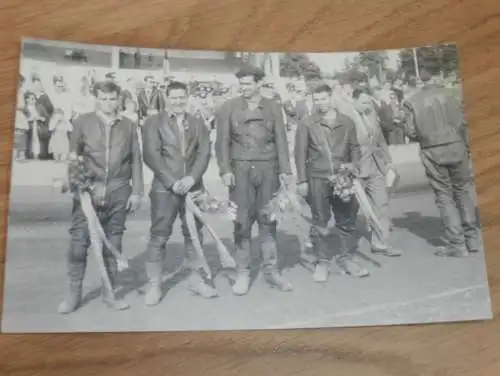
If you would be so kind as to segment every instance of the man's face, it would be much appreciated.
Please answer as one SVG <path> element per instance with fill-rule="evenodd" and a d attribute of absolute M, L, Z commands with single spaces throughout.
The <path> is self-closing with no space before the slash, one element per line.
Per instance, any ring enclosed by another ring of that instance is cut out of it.
<path fill-rule="evenodd" d="M 104 114 L 109 115 L 116 113 L 118 106 L 118 92 L 105 93 L 101 91 L 97 91 L 96 102 L 96 108 L 104 113 Z"/>
<path fill-rule="evenodd" d="M 44 91 L 41 81 L 37 80 L 36 80 L 34 81 L 33 82 L 33 86 L 35 91 L 38 92 L 43 93 Z"/>
<path fill-rule="evenodd" d="M 145 85 L 147 90 L 151 90 L 153 88 L 154 84 L 154 80 L 151 78 L 147 78 L 145 82 Z"/>
<path fill-rule="evenodd" d="M 56 92 L 59 93 L 63 92 L 65 87 L 63 82 L 61 81 L 55 81 L 54 86 Z"/>
<path fill-rule="evenodd" d="M 370 109 L 372 104 L 371 99 L 366 93 L 362 93 L 356 100 L 355 98 L 354 105 L 355 107 L 358 112 L 363 113 Z"/>
<path fill-rule="evenodd" d="M 253 76 L 244 76 L 246 77 L 241 77 L 239 80 L 240 91 L 243 97 L 248 98 L 250 98 L 254 96 L 259 90 L 259 84 L 255 81 Z"/>
<path fill-rule="evenodd" d="M 183 89 L 172 89 L 168 94 L 167 99 L 169 107 L 173 112 L 177 114 L 184 113 L 186 110 L 188 99 L 187 92 Z"/>
<path fill-rule="evenodd" d="M 333 108 L 332 98 L 330 94 L 326 92 L 321 92 L 317 93 L 313 93 L 312 96 L 313 106 L 314 104 L 315 109 L 321 113 L 325 113 L 329 111 L 329 110 Z"/>

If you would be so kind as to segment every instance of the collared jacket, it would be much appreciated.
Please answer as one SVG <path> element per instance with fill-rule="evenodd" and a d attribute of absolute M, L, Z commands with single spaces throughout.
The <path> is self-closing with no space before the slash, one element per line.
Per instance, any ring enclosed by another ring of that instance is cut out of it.
<path fill-rule="evenodd" d="M 304 182 L 311 178 L 328 179 L 331 175 L 334 169 L 345 163 L 353 163 L 357 168 L 361 157 L 360 146 L 358 142 L 354 122 L 346 115 L 339 112 L 333 125 L 328 125 L 321 115 L 317 113 L 307 116 L 299 126 L 297 130 L 295 148 L 295 159 L 297 170 L 297 182 Z M 331 161 L 327 160 L 329 155 L 326 142 L 328 143 L 331 154 Z"/>
<path fill-rule="evenodd" d="M 421 154 L 439 164 L 459 163 L 467 157 L 468 149 L 467 129 L 461 102 L 455 96 L 451 90 L 441 86 L 430 84 L 423 87 L 421 91 L 414 94 L 407 100 L 406 106 L 408 118 L 406 124 L 408 137 L 418 140 L 421 147 Z"/>
<path fill-rule="evenodd" d="M 411 96 L 407 101 L 408 114 L 410 118 L 407 124 L 409 136 L 418 140 L 422 148 L 432 147 L 464 141 L 463 136 L 463 127 L 465 123 L 460 101 L 453 95 L 449 89 L 436 85 L 425 85 L 421 91 Z"/>
<path fill-rule="evenodd" d="M 240 161 L 258 160 L 263 161 L 271 161 L 278 160 L 279 173 L 291 173 L 287 138 L 282 111 L 278 103 L 272 99 L 262 98 L 257 108 L 252 111 L 248 108 L 248 101 L 242 97 L 237 97 L 225 103 L 217 114 L 217 135 L 216 148 L 219 167 L 221 175 L 232 171 L 231 162 L 235 160 Z"/>
<path fill-rule="evenodd" d="M 132 194 L 143 195 L 143 167 L 137 129 L 136 124 L 125 118 L 119 118 L 111 125 L 107 126 L 95 111 L 81 115 L 74 119 L 69 151 L 83 157 L 85 165 L 94 174 L 96 181 L 103 183 L 108 193 L 125 185 L 132 184 Z"/>
<path fill-rule="evenodd" d="M 143 152 L 145 164 L 153 171 L 154 175 L 152 190 L 161 191 L 170 189 L 176 181 L 190 175 L 195 181 L 195 186 L 200 183 L 209 163 L 211 148 L 208 130 L 202 120 L 186 113 L 183 124 L 184 134 L 182 138 L 175 116 L 167 111 L 163 111 L 148 118 L 143 129 Z"/>
<path fill-rule="evenodd" d="M 141 90 L 137 97 L 139 118 L 147 118 L 149 115 L 147 111 L 151 109 L 160 112 L 164 110 L 166 106 L 164 101 L 163 95 L 158 89 L 154 88 L 151 91 L 149 98 L 145 89 Z"/>
<path fill-rule="evenodd" d="M 381 129 L 381 121 L 374 109 L 370 113 L 365 115 L 357 114 L 357 120 L 355 122 L 357 138 L 360 145 L 361 154 L 361 158 L 359 162 L 359 177 L 367 177 L 379 174 L 386 175 L 388 165 L 392 163 L 392 159 L 389 150 L 388 146 Z"/>

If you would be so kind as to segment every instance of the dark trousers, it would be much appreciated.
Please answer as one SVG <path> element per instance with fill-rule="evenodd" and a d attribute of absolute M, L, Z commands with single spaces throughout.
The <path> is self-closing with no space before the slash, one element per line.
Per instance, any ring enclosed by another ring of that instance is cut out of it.
<path fill-rule="evenodd" d="M 37 121 L 39 122 L 30 122 L 30 129 L 27 134 L 27 149 L 29 158 L 35 158 L 34 151 L 32 148 L 32 142 L 34 135 L 35 131 L 37 135 L 39 140 L 39 148 L 40 146 L 39 155 L 39 159 L 49 159 L 50 156 L 49 151 L 49 145 L 51 136 L 51 132 L 49 130 L 49 124 L 46 122 Z"/>
<path fill-rule="evenodd" d="M 311 207 L 313 220 L 312 235 L 313 248 L 318 262 L 329 262 L 333 255 L 341 259 L 352 258 L 353 253 L 357 247 L 357 240 L 355 235 L 358 204 L 354 197 L 349 202 L 344 202 L 338 197 L 333 195 L 333 188 L 327 179 L 309 179 L 309 194 L 308 201 Z M 333 211 L 336 227 L 340 234 L 331 231 L 326 235 L 321 234 L 314 226 L 326 228 Z"/>
<path fill-rule="evenodd" d="M 199 270 L 201 267 L 201 263 L 192 243 L 185 219 L 185 215 L 184 196 L 177 195 L 170 191 L 156 191 L 152 190 L 150 193 L 151 211 L 151 222 L 150 237 L 147 250 L 148 258 L 148 262 L 155 263 L 162 263 L 165 255 L 165 246 L 171 235 L 174 223 L 179 214 L 182 222 L 181 228 L 185 240 L 186 250 L 186 260 L 189 268 L 193 270 Z M 195 217 L 196 226 L 200 243 L 203 244 L 202 223 Z"/>
<path fill-rule="evenodd" d="M 235 259 L 240 270 L 248 270 L 252 261 L 251 246 L 251 235 L 254 222 L 258 223 L 264 269 L 275 269 L 277 264 L 277 229 L 276 222 L 269 221 L 261 212 L 265 206 L 279 189 L 279 182 L 277 161 L 233 161 L 232 166 L 235 176 L 235 186 L 230 189 L 230 199 L 238 206 L 236 219 L 234 225 L 234 236 L 236 247 Z"/>
<path fill-rule="evenodd" d="M 462 251 L 466 251 L 469 249 L 478 250 L 480 246 L 479 231 L 475 213 L 475 208 L 472 195 L 470 194 L 471 176 L 469 165 L 469 159 L 466 153 L 460 162 L 453 163 L 439 164 L 429 155 L 423 150 L 421 154 L 422 159 L 428 179 L 435 195 L 435 201 L 440 213 L 445 229 L 444 239 L 447 246 L 453 250 Z"/>
<path fill-rule="evenodd" d="M 401 128 L 397 126 L 396 126 L 389 129 L 383 131 L 384 137 L 388 145 L 395 145 L 404 144 L 405 140 L 405 134 L 404 129 Z"/>
<path fill-rule="evenodd" d="M 72 283 L 81 283 L 85 273 L 88 249 L 90 245 L 90 240 L 88 226 L 86 218 L 83 212 L 79 198 L 75 196 L 73 201 L 72 218 L 72 225 L 70 229 L 71 242 L 68 254 L 68 274 Z M 105 208 L 96 210 L 98 217 L 106 236 L 120 253 L 122 249 L 122 237 L 125 230 L 125 225 L 127 213 L 127 203 L 131 193 L 131 187 L 127 185 L 116 189 L 108 193 L 105 198 L 107 203 Z M 109 249 L 103 247 L 103 258 L 112 283 L 114 283 L 117 272 L 117 261 Z"/>
<path fill-rule="evenodd" d="M 14 150 L 16 154 L 16 157 L 25 157 L 27 156 L 28 146 L 28 135 L 29 131 L 28 130 L 20 129 L 15 129 L 14 140 Z"/>

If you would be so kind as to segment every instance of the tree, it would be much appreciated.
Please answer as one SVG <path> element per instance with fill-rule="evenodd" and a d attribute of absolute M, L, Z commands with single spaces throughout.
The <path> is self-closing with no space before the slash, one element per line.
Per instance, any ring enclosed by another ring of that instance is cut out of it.
<path fill-rule="evenodd" d="M 416 48 L 416 52 L 419 69 L 425 68 L 427 70 L 432 74 L 443 74 L 445 77 L 453 73 L 458 75 L 458 54 L 456 45 L 448 44 L 443 45 L 433 46 L 428 46 Z M 413 49 L 405 49 L 400 51 L 399 55 L 400 61 L 400 67 L 399 72 L 407 82 L 412 76 L 416 76 L 416 73 Z"/>
<path fill-rule="evenodd" d="M 316 79 L 321 78 L 321 71 L 317 64 L 309 59 L 309 58 L 306 54 L 298 53 L 286 53 L 280 62 L 280 75 L 284 77 L 304 76 L 306 80 L 312 80 Z"/>
<path fill-rule="evenodd" d="M 386 61 L 388 60 L 387 53 L 384 51 L 367 51 L 365 52 L 360 52 L 355 60 L 363 69 L 369 77 L 376 77 L 380 81 L 384 81 L 385 77 L 385 73 L 384 75 Z"/>
<path fill-rule="evenodd" d="M 333 78 L 339 81 L 340 84 L 366 84 L 368 81 L 368 75 L 360 70 L 358 66 L 354 65 L 345 71 L 337 72 Z"/>
<path fill-rule="evenodd" d="M 447 45 L 443 45 L 441 49 L 442 49 L 442 57 L 443 71 L 445 78 L 449 75 L 455 73 L 458 77 L 459 66 L 459 62 L 457 46 L 453 44 L 449 44 Z"/>

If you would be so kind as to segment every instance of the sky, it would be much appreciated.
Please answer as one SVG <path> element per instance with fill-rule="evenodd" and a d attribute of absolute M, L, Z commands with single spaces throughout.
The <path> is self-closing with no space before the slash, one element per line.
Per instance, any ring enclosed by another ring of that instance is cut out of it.
<path fill-rule="evenodd" d="M 350 60 L 355 57 L 359 53 L 355 52 L 349 53 L 309 53 L 308 55 L 310 59 L 317 63 L 321 70 L 326 73 L 333 73 L 334 71 L 343 69 L 346 58 Z M 389 59 L 387 64 L 388 68 L 397 69 L 398 65 L 398 52 L 401 50 L 386 50 Z"/>

